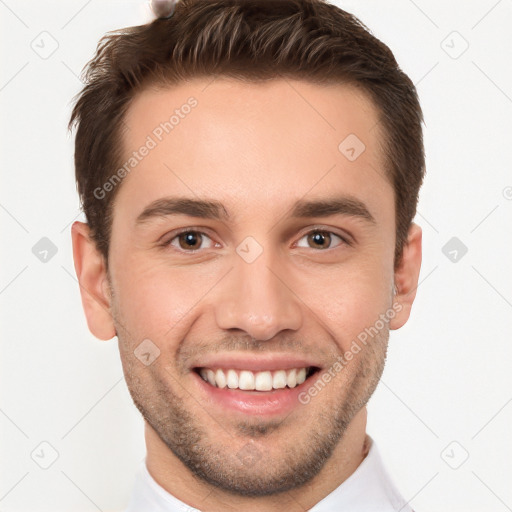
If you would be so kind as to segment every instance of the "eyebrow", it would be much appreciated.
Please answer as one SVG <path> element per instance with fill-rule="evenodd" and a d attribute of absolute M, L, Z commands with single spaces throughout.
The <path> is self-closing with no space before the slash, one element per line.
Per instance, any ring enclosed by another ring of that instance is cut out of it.
<path fill-rule="evenodd" d="M 136 220 L 136 225 L 141 224 L 153 218 L 165 217 L 173 215 L 185 215 L 193 217 L 220 220 L 228 220 L 229 214 L 221 203 L 217 201 L 208 200 L 201 200 L 186 198 L 178 198 L 168 197 L 156 200 L 149 204 L 140 214 Z"/>
<path fill-rule="evenodd" d="M 300 200 L 296 202 L 292 210 L 291 216 L 296 218 L 317 217 L 323 217 L 335 215 L 343 215 L 361 218 L 373 224 L 377 223 L 365 204 L 361 201 L 353 197 L 345 196 L 340 197 L 330 198 L 319 200 L 306 201 Z"/>
<path fill-rule="evenodd" d="M 166 197 L 158 199 L 149 204 L 138 216 L 136 220 L 137 225 L 142 224 L 152 219 L 165 217 L 173 215 L 186 215 L 192 217 L 219 220 L 230 220 L 230 215 L 222 203 L 212 200 L 204 200 L 185 198 Z M 290 217 L 295 218 L 324 217 L 336 215 L 342 215 L 360 218 L 373 224 L 377 222 L 363 202 L 351 196 L 341 196 L 317 200 L 298 200 L 291 208 Z"/>

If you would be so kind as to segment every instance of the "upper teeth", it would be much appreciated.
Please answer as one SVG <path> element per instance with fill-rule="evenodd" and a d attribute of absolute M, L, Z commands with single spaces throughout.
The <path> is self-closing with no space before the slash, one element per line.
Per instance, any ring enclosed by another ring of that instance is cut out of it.
<path fill-rule="evenodd" d="M 227 387 L 231 389 L 266 391 L 273 389 L 278 389 L 286 387 L 293 388 L 304 382 L 306 378 L 307 368 L 301 368 L 286 370 L 253 372 L 248 370 L 236 370 L 232 369 L 226 370 L 220 369 L 214 370 L 201 367 L 200 372 L 201 377 L 212 385 L 221 388 Z"/>

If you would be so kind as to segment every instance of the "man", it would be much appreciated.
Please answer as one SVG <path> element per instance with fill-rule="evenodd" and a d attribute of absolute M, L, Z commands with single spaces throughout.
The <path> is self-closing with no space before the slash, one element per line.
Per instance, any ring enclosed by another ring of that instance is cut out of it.
<path fill-rule="evenodd" d="M 96 337 L 107 340 L 117 335 L 125 379 L 134 402 L 144 418 L 147 456 L 142 465 L 128 511 L 410 511 L 385 472 L 373 440 L 366 433 L 366 405 L 382 374 L 390 330 L 400 328 L 408 319 L 416 291 L 421 262 L 421 229 L 412 222 L 424 173 L 422 114 L 413 84 L 399 69 L 391 52 L 353 16 L 322 0 L 185 0 L 177 4 L 172 16 L 106 35 L 89 65 L 86 85 L 75 106 L 69 126 L 77 124 L 75 160 L 77 185 L 88 223 L 74 222 L 72 229 L 74 260 L 89 328 Z"/>

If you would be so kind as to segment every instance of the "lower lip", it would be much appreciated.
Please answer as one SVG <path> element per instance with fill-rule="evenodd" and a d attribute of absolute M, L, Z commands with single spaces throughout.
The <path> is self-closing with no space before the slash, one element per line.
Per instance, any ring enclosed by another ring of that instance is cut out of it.
<path fill-rule="evenodd" d="M 243 391 L 238 389 L 220 388 L 213 386 L 207 382 L 197 373 L 193 370 L 192 374 L 197 380 L 202 393 L 206 396 L 206 400 L 217 406 L 249 415 L 281 415 L 288 414 L 296 408 L 304 405 L 299 400 L 299 395 L 310 386 L 310 379 L 316 375 L 316 373 L 311 375 L 301 384 L 293 388 L 287 388 L 277 389 L 270 391 Z"/>

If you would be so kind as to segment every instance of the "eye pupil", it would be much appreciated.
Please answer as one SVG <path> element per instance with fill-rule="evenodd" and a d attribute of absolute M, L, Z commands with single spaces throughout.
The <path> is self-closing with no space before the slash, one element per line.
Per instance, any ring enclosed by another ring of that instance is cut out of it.
<path fill-rule="evenodd" d="M 310 235 L 310 237 L 314 244 L 324 246 L 327 241 L 327 245 L 329 245 L 330 240 L 331 236 L 327 234 L 322 232 L 315 232 Z"/>
<path fill-rule="evenodd" d="M 193 232 L 186 232 L 181 234 L 179 238 L 180 242 L 180 246 L 185 249 L 196 248 L 193 246 L 195 246 L 199 243 L 200 245 L 201 237 L 197 233 Z"/>

